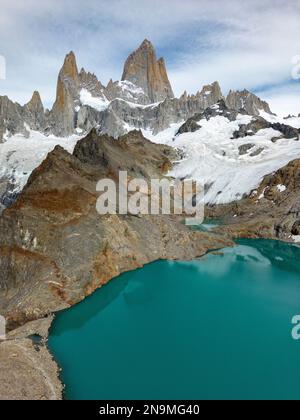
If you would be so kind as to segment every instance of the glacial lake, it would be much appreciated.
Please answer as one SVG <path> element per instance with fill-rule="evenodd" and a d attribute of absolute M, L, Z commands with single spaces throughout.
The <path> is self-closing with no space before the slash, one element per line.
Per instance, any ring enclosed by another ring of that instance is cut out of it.
<path fill-rule="evenodd" d="M 52 328 L 48 345 L 62 370 L 61 379 L 66 386 L 65 399 L 279 399 L 300 399 L 300 341 L 292 340 L 292 317 L 300 313 L 300 247 L 266 240 L 244 240 L 232 249 L 226 248 L 219 254 L 209 254 L 202 259 L 191 262 L 172 262 L 160 261 L 149 265 L 139 270 L 121 275 L 78 305 L 57 315 Z"/>

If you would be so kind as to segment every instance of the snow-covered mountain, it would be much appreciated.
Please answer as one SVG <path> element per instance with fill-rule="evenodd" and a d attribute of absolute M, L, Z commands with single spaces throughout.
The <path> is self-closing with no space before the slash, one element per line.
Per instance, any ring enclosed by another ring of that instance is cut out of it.
<path fill-rule="evenodd" d="M 205 187 L 205 198 L 207 203 L 214 204 L 228 203 L 239 200 L 259 186 L 265 175 L 269 174 L 284 166 L 292 160 L 300 157 L 300 145 L 298 128 L 300 124 L 300 118 L 295 118 L 290 121 L 295 130 L 285 124 L 277 117 L 268 115 L 269 122 L 262 117 L 257 117 L 241 113 L 237 113 L 218 103 L 208 109 L 211 113 L 205 112 L 194 119 L 195 125 L 190 124 L 188 127 L 177 124 L 155 136 L 144 130 L 144 136 L 158 143 L 163 143 L 180 149 L 184 154 L 184 158 L 176 164 L 170 175 L 176 178 L 188 178 L 200 181 Z M 244 133 L 244 127 L 248 128 Z"/>
<path fill-rule="evenodd" d="M 182 178 L 189 177 L 201 181 L 206 187 L 206 201 L 210 203 L 223 203 L 240 199 L 257 187 L 264 176 L 300 156 L 300 142 L 295 142 L 299 139 L 300 117 L 280 119 L 272 113 L 268 104 L 246 90 L 239 92 L 232 91 L 224 98 L 218 82 L 205 86 L 194 95 L 183 94 L 180 98 L 175 98 L 168 77 L 164 59 L 157 59 L 153 45 L 146 39 L 126 60 L 121 81 L 110 81 L 106 87 L 92 74 L 83 69 L 79 73 L 75 55 L 72 51 L 66 57 L 58 76 L 56 100 L 51 111 L 44 109 L 39 93 L 35 92 L 29 103 L 23 106 L 12 102 L 6 97 L 0 97 L 0 204 L 7 206 L 25 184 L 32 171 L 58 143 L 71 152 L 78 140 L 96 126 L 99 133 L 109 134 L 116 139 L 134 129 L 141 129 L 146 137 L 157 143 L 164 143 L 180 149 L 184 152 L 184 159 L 177 163 L 171 175 Z"/>

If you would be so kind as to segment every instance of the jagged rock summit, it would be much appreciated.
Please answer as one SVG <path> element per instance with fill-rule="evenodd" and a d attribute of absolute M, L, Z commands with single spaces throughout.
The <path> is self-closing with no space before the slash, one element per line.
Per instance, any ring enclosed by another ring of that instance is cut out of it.
<path fill-rule="evenodd" d="M 149 40 L 145 39 L 138 49 L 129 56 L 125 63 L 122 79 L 122 81 L 128 81 L 143 89 L 146 94 L 153 103 L 165 100 L 167 98 L 173 98 L 174 94 L 170 83 L 168 77 L 165 62 L 163 58 L 157 59 L 155 50 L 152 44 Z"/>
<path fill-rule="evenodd" d="M 60 71 L 58 78 L 56 94 L 56 100 L 53 106 L 51 118 L 52 122 L 52 127 L 54 127 L 55 134 L 64 136 L 74 132 L 74 117 L 76 101 L 79 99 L 79 90 L 80 86 L 78 69 L 74 52 L 70 52 L 66 57 L 63 66 Z"/>
<path fill-rule="evenodd" d="M 246 90 L 240 91 L 230 91 L 226 99 L 226 103 L 229 108 L 239 110 L 243 110 L 249 115 L 260 115 L 261 111 L 265 112 L 269 114 L 272 114 L 268 103 L 262 100 L 254 94 L 245 89 Z"/>
<path fill-rule="evenodd" d="M 74 51 L 67 54 L 58 76 L 55 102 L 51 111 L 45 110 L 38 92 L 34 92 L 32 99 L 24 106 L 14 103 L 4 96 L 0 98 L 0 143 L 12 135 L 19 134 L 30 137 L 30 130 L 38 131 L 46 135 L 54 135 L 58 137 L 65 137 L 75 134 L 89 132 L 92 128 L 96 127 L 99 133 L 110 135 L 117 138 L 133 129 L 143 129 L 151 131 L 154 135 L 176 123 L 184 122 L 224 99 L 230 109 L 256 116 L 260 115 L 262 111 L 271 114 L 270 106 L 255 95 L 248 91 L 236 92 L 231 91 L 225 100 L 218 82 L 205 86 L 195 94 L 190 95 L 186 92 L 179 98 L 175 98 L 167 73 L 165 62 L 163 58 L 157 59 L 155 50 L 151 42 L 146 39 L 126 60 L 121 82 L 110 80 L 107 86 L 103 85 L 95 74 L 88 72 L 83 67 L 79 73 Z"/>

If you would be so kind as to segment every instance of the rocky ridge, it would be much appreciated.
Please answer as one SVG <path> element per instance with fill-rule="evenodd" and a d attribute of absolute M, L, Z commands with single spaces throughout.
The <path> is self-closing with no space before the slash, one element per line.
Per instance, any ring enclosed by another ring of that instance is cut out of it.
<path fill-rule="evenodd" d="M 114 82 L 110 80 L 107 86 L 103 85 L 95 75 L 82 68 L 79 73 L 75 55 L 72 51 L 66 57 L 58 77 L 55 102 L 51 111 L 44 110 L 39 93 L 35 92 L 30 102 L 24 106 L 12 102 L 6 97 L 0 97 L 0 142 L 4 140 L 9 136 L 19 133 L 28 137 L 30 129 L 53 135 L 65 137 L 80 131 L 87 133 L 92 127 L 97 127 L 99 133 L 108 134 L 116 138 L 132 129 L 146 129 L 151 131 L 155 134 L 167 128 L 172 124 L 187 120 L 195 114 L 203 112 L 207 108 L 224 98 L 218 82 L 206 86 L 194 95 L 189 95 L 185 92 L 180 98 L 175 98 L 168 76 L 164 59 L 157 60 L 155 49 L 149 40 L 145 40 L 136 51 L 129 56 L 124 65 L 122 80 Z M 225 100 L 228 107 L 237 111 L 244 111 L 250 115 L 259 115 L 261 111 L 271 113 L 269 105 L 248 91 L 236 92 L 231 91 Z"/>
<path fill-rule="evenodd" d="M 205 120 L 207 121 L 214 117 L 221 116 L 226 118 L 230 121 L 236 121 L 238 114 L 251 115 L 242 109 L 238 111 L 234 108 L 230 108 L 227 101 L 221 99 L 214 104 L 206 108 L 203 112 L 194 115 L 185 122 L 178 130 L 177 135 L 185 133 L 197 131 L 201 129 L 201 120 Z M 261 130 L 270 128 L 282 134 L 280 137 L 275 137 L 271 140 L 275 142 L 283 138 L 299 140 L 300 130 L 287 124 L 273 123 L 260 116 L 254 116 L 248 124 L 243 124 L 239 125 L 239 129 L 233 133 L 233 138 L 238 139 L 253 136 Z"/>

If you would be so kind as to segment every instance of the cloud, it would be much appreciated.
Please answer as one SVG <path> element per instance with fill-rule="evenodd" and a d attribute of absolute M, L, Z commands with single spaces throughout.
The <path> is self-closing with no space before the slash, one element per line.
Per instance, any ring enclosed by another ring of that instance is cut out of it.
<path fill-rule="evenodd" d="M 124 61 L 129 53 L 146 37 L 151 39 L 157 48 L 159 55 L 165 55 L 171 81 L 177 95 L 186 90 L 194 92 L 204 84 L 219 80 L 224 90 L 245 88 L 256 90 L 266 86 L 282 85 L 291 81 L 291 58 L 300 53 L 299 41 L 300 35 L 300 4 L 298 0 L 252 0 L 245 1 L 229 0 L 225 2 L 220 0 L 109 0 L 46 0 L 42 2 L 37 0 L 1 0 L 0 19 L 0 53 L 7 59 L 7 80 L 0 82 L 0 94 L 5 94 L 21 102 L 28 101 L 34 89 L 39 90 L 45 103 L 50 106 L 54 99 L 57 74 L 66 53 L 73 49 L 77 56 L 78 64 L 97 74 L 104 84 L 111 78 L 116 79 L 120 78 Z"/>

